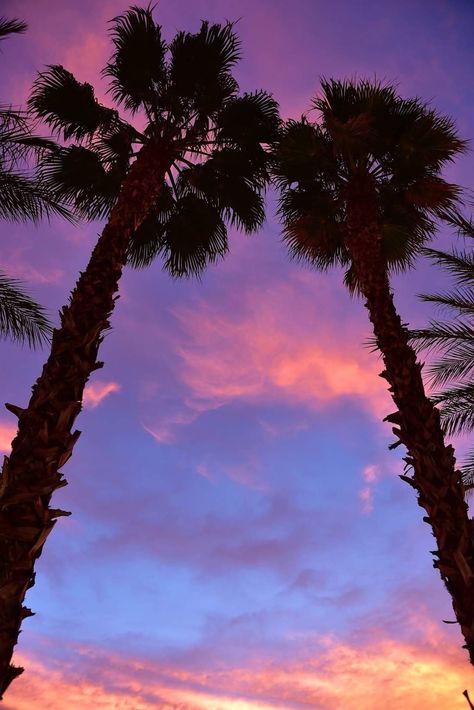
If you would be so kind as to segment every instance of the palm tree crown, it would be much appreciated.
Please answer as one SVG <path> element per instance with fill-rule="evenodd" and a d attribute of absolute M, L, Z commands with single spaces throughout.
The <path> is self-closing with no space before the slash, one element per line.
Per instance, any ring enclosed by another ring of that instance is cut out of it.
<path fill-rule="evenodd" d="M 30 109 L 65 140 L 76 141 L 46 157 L 42 166 L 43 177 L 61 199 L 65 199 L 90 219 L 107 216 L 116 201 L 123 181 L 140 147 L 152 143 L 165 149 L 169 158 L 160 194 L 147 218 L 135 231 L 128 247 L 127 262 L 136 267 L 148 265 L 156 255 L 162 255 L 165 268 L 174 276 L 199 274 L 207 264 L 224 255 L 227 249 L 226 222 L 250 232 L 262 224 L 264 217 L 262 190 L 267 180 L 267 154 L 263 145 L 276 139 L 279 126 L 277 103 L 264 91 L 238 95 L 238 86 L 230 71 L 240 57 L 240 45 L 231 23 L 220 26 L 203 22 L 198 33 L 179 32 L 169 45 L 163 40 L 160 26 L 154 22 L 151 9 L 133 8 L 113 20 L 112 34 L 114 52 L 103 73 L 110 81 L 109 91 L 114 101 L 133 116 L 139 113 L 146 126 L 139 130 L 115 110 L 103 106 L 95 99 L 92 87 L 86 83 L 80 83 L 63 66 L 53 65 L 39 75 L 29 102 Z"/>
<path fill-rule="evenodd" d="M 323 270 L 338 263 L 346 268 L 346 282 L 351 289 L 357 289 L 357 278 L 347 246 L 347 194 L 352 185 L 362 179 L 370 182 L 376 193 L 376 210 L 382 236 L 382 256 L 388 270 L 400 270 L 411 265 L 417 251 L 434 233 L 436 215 L 454 204 L 459 194 L 457 186 L 448 183 L 439 175 L 442 166 L 465 148 L 465 143 L 459 139 L 450 120 L 440 116 L 417 99 L 406 100 L 397 96 L 394 87 L 377 83 L 323 80 L 321 94 L 313 102 L 313 108 L 320 113 L 320 122 L 311 124 L 305 116 L 299 121 L 287 121 L 277 153 L 276 178 L 282 190 L 280 210 L 284 226 L 284 236 L 294 256 L 307 261 Z"/>

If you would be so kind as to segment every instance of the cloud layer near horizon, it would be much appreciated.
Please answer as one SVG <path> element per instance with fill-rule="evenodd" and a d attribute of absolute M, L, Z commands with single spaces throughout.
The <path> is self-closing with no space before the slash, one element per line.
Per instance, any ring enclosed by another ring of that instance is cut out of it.
<path fill-rule="evenodd" d="M 57 524 L 37 565 L 37 581 L 25 600 L 37 614 L 25 624 L 15 660 L 27 667 L 23 677 L 13 683 L 4 700 L 5 710 L 291 710 L 314 708 L 321 710 L 415 710 L 427 706 L 463 710 L 471 673 L 458 628 L 440 622 L 453 619 L 449 599 L 428 554 L 434 544 L 411 489 L 397 478 L 404 468 L 399 449 L 389 454 L 390 428 L 379 421 L 391 410 L 379 358 L 365 345 L 371 333 L 364 307 L 343 290 L 340 273 L 318 274 L 289 261 L 281 242 L 273 192 L 268 193 L 268 223 L 251 239 L 231 231 L 229 258 L 209 269 L 201 283 L 169 280 L 158 263 L 145 271 L 125 271 L 115 314 L 99 355 L 106 365 L 89 383 L 78 425 L 83 433 L 64 472 L 70 484 L 55 495 L 54 504 L 74 513 Z M 420 96 L 454 118 L 464 138 L 474 135 L 471 38 L 474 12 L 468 3 L 415 0 L 408 6 L 395 0 L 363 0 L 359 3 L 268 0 L 161 0 L 155 11 L 168 40 L 180 29 L 197 30 L 202 18 L 220 22 L 237 19 L 244 57 L 235 71 L 243 91 L 273 90 L 287 118 L 309 110 L 320 77 L 380 77 L 396 82 L 403 96 Z M 23 105 L 36 73 L 49 63 L 61 63 L 94 86 L 99 99 L 111 104 L 100 72 L 111 51 L 106 22 L 127 7 L 122 1 L 4 0 L 1 13 L 29 21 L 28 33 L 2 43 L 1 100 Z M 102 228 L 99 223 L 75 226 L 54 220 L 41 226 L 2 224 L 2 266 L 31 285 L 31 293 L 48 308 L 54 323 Z M 2 343 L 1 398 L 24 407 L 47 354 Z M 432 313 L 415 296 L 439 283 L 439 273 L 421 262 L 413 273 L 394 278 L 395 300 L 404 321 L 421 326 Z M 472 155 L 466 155 L 446 172 L 452 182 L 472 183 Z M 7 454 L 16 424 L 7 413 L 0 417 L 0 449 Z"/>
<path fill-rule="evenodd" d="M 28 668 L 28 673 L 20 678 L 13 687 L 5 703 L 5 710 L 33 710 L 40 706 L 55 710 L 79 707 L 83 710 L 202 710 L 294 710 L 311 707 L 317 710 L 379 710 L 383 707 L 392 710 L 418 710 L 423 706 L 464 710 L 465 702 L 462 692 L 472 679 L 460 652 L 446 652 L 446 639 L 438 634 L 419 645 L 397 642 L 379 635 L 372 638 L 370 644 L 359 646 L 342 643 L 333 637 L 315 638 L 312 644 L 314 652 L 300 653 L 300 659 L 284 663 L 254 657 L 251 665 L 202 671 L 188 670 L 182 666 L 113 654 L 104 654 L 95 648 L 82 647 L 77 650 L 78 665 L 57 664 L 51 670 L 37 657 L 19 655 L 17 660 Z M 49 692 L 54 686 L 54 698 Z"/>

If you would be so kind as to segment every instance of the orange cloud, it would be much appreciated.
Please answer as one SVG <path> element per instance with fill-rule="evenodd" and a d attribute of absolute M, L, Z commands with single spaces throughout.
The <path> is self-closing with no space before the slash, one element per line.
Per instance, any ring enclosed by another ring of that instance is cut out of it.
<path fill-rule="evenodd" d="M 189 406 L 216 406 L 237 398 L 267 400 L 276 397 L 315 408 L 345 396 L 357 397 L 365 407 L 379 418 L 390 411 L 389 399 L 382 380 L 376 375 L 383 368 L 377 356 L 360 345 L 369 332 L 355 332 L 349 321 L 345 323 L 328 315 L 324 297 L 320 299 L 320 308 L 315 313 L 314 302 L 315 296 L 313 288 L 302 289 L 300 277 L 296 283 L 273 287 L 261 292 L 250 292 L 241 299 L 238 312 L 230 316 L 219 308 L 205 305 L 192 309 L 182 309 L 175 312 L 185 335 L 177 349 L 183 364 L 181 376 L 193 394 Z"/>
<path fill-rule="evenodd" d="M 461 692 L 473 682 L 467 656 L 453 646 L 440 632 L 420 646 L 377 637 L 370 646 L 360 647 L 339 642 L 332 637 L 313 639 L 319 651 L 296 662 L 254 661 L 249 666 L 224 670 L 195 671 L 115 656 L 99 655 L 88 649 L 79 649 L 79 668 L 65 665 L 59 670 L 52 670 L 34 658 L 19 655 L 15 660 L 26 666 L 26 673 L 13 684 L 6 697 L 4 710 L 35 710 L 39 707 L 47 707 L 51 710 L 157 710 L 270 710 L 312 707 L 321 710 L 381 710 L 419 710 L 422 706 L 465 710 L 466 704 Z"/>
<path fill-rule="evenodd" d="M 114 392 L 118 392 L 121 388 L 119 384 L 115 382 L 109 382 L 95 381 L 97 382 L 90 383 L 85 387 L 83 401 L 86 408 L 95 408 L 102 402 L 105 397 Z"/>
<path fill-rule="evenodd" d="M 10 452 L 11 448 L 11 443 L 17 432 L 17 426 L 13 424 L 6 422 L 0 422 L 0 452 Z"/>

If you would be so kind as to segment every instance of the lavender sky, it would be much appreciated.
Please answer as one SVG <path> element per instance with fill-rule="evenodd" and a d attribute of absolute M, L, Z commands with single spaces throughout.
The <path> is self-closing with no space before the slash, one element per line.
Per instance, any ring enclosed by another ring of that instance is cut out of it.
<path fill-rule="evenodd" d="M 37 582 L 26 601 L 38 614 L 25 622 L 16 657 L 28 669 L 6 695 L 5 710 L 96 710 L 267 710 L 308 708 L 362 710 L 467 707 L 461 690 L 474 684 L 458 628 L 441 623 L 453 618 L 450 601 L 430 560 L 434 543 L 412 490 L 396 476 L 403 470 L 400 449 L 389 453 L 390 429 L 380 421 L 392 409 L 379 373 L 382 364 L 365 344 L 370 335 L 365 309 L 343 290 L 340 271 L 322 275 L 289 261 L 279 235 L 274 193 L 268 192 L 268 220 L 258 236 L 231 235 L 231 254 L 197 281 L 172 282 L 157 261 L 149 270 L 125 272 L 116 311 L 100 355 L 107 365 L 91 378 L 78 426 L 84 432 L 65 471 L 70 486 L 55 494 L 54 504 L 74 513 L 58 523 L 37 566 Z M 236 20 L 244 54 L 236 73 L 243 91 L 263 88 L 275 94 L 284 117 L 299 117 L 319 88 L 319 77 L 375 77 L 397 82 L 401 96 L 420 96 L 455 119 L 462 137 L 473 138 L 472 36 L 474 7 L 469 0 L 292 0 L 162 0 L 154 12 L 168 40 L 180 29 L 197 31 L 200 20 Z M 117 0 L 0 0 L 0 14 L 27 20 L 29 32 L 1 43 L 0 101 L 24 104 L 36 72 L 49 63 L 61 63 L 81 80 L 94 83 L 99 99 L 108 101 L 100 72 L 111 51 L 106 22 L 128 7 Z M 29 283 L 30 293 L 47 306 L 54 322 L 102 226 L 55 221 L 38 227 L 1 223 L 1 268 Z M 24 406 L 46 355 L 1 342 L 0 399 Z M 404 321 L 421 326 L 432 313 L 415 295 L 446 283 L 442 274 L 421 262 L 412 273 L 395 278 L 396 300 Z M 447 170 L 448 179 L 473 188 L 471 152 Z M 15 419 L 6 411 L 0 414 L 0 449 L 7 453 Z M 456 237 L 443 232 L 437 244 L 449 245 Z"/>

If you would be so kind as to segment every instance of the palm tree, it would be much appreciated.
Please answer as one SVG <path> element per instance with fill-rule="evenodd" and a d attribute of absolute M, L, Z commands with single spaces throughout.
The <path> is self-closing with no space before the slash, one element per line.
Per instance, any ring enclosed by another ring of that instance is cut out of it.
<path fill-rule="evenodd" d="M 456 619 L 460 624 L 472 664 L 474 660 L 474 557 L 473 526 L 468 514 L 461 474 L 456 468 L 453 447 L 445 445 L 438 410 L 426 396 L 421 374 L 422 367 L 409 343 L 407 330 L 395 309 L 389 279 L 390 273 L 410 266 L 419 248 L 434 234 L 436 217 L 456 204 L 460 189 L 441 178 L 442 166 L 465 148 L 465 143 L 459 139 L 450 120 L 441 116 L 417 99 L 407 100 L 400 98 L 393 87 L 374 82 L 323 80 L 321 94 L 312 104 L 320 115 L 319 123 L 311 123 L 306 119 L 286 123 L 276 155 L 276 178 L 281 190 L 280 212 L 284 228 L 284 237 L 293 255 L 322 270 L 337 264 L 345 266 L 345 281 L 350 290 L 362 294 L 385 367 L 381 375 L 387 382 L 397 410 L 387 416 L 397 440 L 390 448 L 404 444 L 408 453 L 405 461 L 414 476 L 400 476 L 417 491 L 419 504 L 427 513 L 424 520 L 431 525 L 438 547 L 434 562 L 451 596 Z"/>
<path fill-rule="evenodd" d="M 424 253 L 455 277 L 456 286 L 448 292 L 421 296 L 422 300 L 436 304 L 454 317 L 451 321 L 431 321 L 426 328 L 412 331 L 411 335 L 418 349 L 427 349 L 436 351 L 439 357 L 429 367 L 432 384 L 443 389 L 430 398 L 435 402 L 441 404 L 441 420 L 446 434 L 450 436 L 474 431 L 474 254 L 471 249 L 463 248 L 446 252 L 434 249 L 425 249 Z M 446 221 L 455 226 L 461 235 L 474 240 L 474 223 L 451 211 L 444 215 Z M 470 450 L 461 469 L 466 492 L 470 492 L 474 487 L 474 450 Z"/>
<path fill-rule="evenodd" d="M 92 371 L 103 366 L 96 359 L 116 298 L 118 283 L 125 262 L 141 267 L 160 254 L 166 270 L 173 276 L 197 274 L 227 252 L 226 222 L 251 232 L 265 219 L 262 192 L 267 180 L 267 153 L 264 145 L 274 139 L 280 127 L 276 102 L 264 92 L 238 95 L 238 86 L 231 72 L 240 55 L 239 41 L 230 22 L 222 26 L 203 22 L 198 33 L 179 32 L 168 46 L 149 9 L 134 7 L 112 21 L 114 52 L 104 71 L 114 101 L 133 115 L 140 111 L 147 124 L 141 131 L 96 100 L 91 85 L 80 83 L 63 66 L 51 66 L 38 77 L 30 101 L 31 110 L 66 140 L 76 140 L 43 161 L 43 177 L 59 196 L 92 217 L 109 217 L 87 265 L 61 314 L 61 326 L 53 332 L 51 353 L 35 386 L 26 410 L 9 404 L 9 408 L 19 416 L 19 430 L 3 469 L 0 508 L 0 693 L 23 669 L 9 665 L 22 619 L 32 613 L 22 605 L 26 591 L 34 582 L 33 566 L 57 517 L 68 513 L 48 507 L 54 490 L 66 484 L 60 469 L 67 461 L 80 433 L 72 428 L 80 409 L 84 386 Z"/>
<path fill-rule="evenodd" d="M 37 223 L 42 217 L 57 213 L 65 215 L 64 211 L 38 179 L 31 176 L 27 163 L 32 151 L 38 154 L 52 147 L 52 143 L 33 135 L 24 113 L 11 107 L 0 104 L 0 219 L 19 221 L 31 220 Z M 20 342 L 26 342 L 33 347 L 46 339 L 52 330 L 43 308 L 32 300 L 30 296 L 22 289 L 19 281 L 8 278 L 6 274 L 0 272 L 0 337 L 10 337 Z M 18 20 L 0 17 L 0 41 L 11 34 L 25 32 L 27 24 Z"/>

